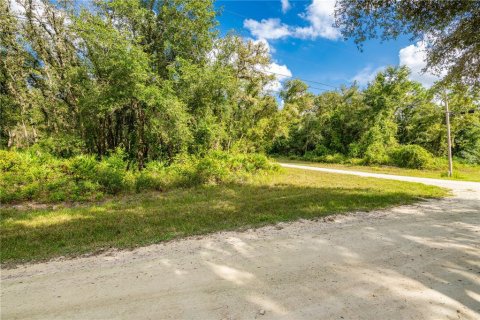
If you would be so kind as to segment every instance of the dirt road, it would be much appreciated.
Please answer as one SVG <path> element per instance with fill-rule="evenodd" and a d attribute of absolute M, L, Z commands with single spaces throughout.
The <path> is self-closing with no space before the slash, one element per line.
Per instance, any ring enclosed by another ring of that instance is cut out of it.
<path fill-rule="evenodd" d="M 480 184 L 416 178 L 408 179 L 453 188 L 455 197 L 375 212 L 351 214 L 317 221 L 302 221 L 243 232 L 226 232 L 204 237 L 171 242 L 130 251 L 113 252 L 96 256 L 23 266 L 10 270 L 1 270 L 1 319 L 256 319 L 480 319 Z"/>

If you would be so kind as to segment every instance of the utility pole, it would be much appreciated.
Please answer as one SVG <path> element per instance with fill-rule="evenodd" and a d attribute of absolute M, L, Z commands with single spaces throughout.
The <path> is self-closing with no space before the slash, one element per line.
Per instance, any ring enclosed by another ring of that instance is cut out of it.
<path fill-rule="evenodd" d="M 450 120 L 450 113 L 448 103 L 448 98 L 446 90 L 444 92 L 444 99 L 446 115 L 447 134 L 448 146 L 448 153 L 449 167 L 448 176 L 452 178 L 453 172 L 452 149 L 451 137 Z"/>

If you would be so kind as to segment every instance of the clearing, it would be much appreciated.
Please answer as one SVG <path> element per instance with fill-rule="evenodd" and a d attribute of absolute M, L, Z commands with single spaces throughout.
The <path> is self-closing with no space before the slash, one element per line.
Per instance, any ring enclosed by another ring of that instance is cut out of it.
<path fill-rule="evenodd" d="M 417 178 L 422 182 L 453 189 L 454 197 L 428 200 L 416 204 L 366 213 L 332 216 L 313 221 L 300 221 L 241 232 L 222 232 L 196 239 L 192 238 L 139 248 L 132 251 L 108 252 L 100 255 L 21 266 L 15 269 L 2 270 L 2 319 L 66 319 L 131 318 L 134 314 L 136 319 L 355 319 L 479 319 L 480 313 L 480 184 L 475 183 Z M 309 170 L 306 177 L 320 174 Z M 365 179 L 369 183 L 387 180 Z M 356 181 L 357 177 L 351 176 L 348 180 Z"/>
<path fill-rule="evenodd" d="M 249 183 L 212 186 L 200 186 L 163 192 L 148 192 L 134 196 L 130 195 L 94 205 L 90 204 L 74 207 L 38 209 L 0 209 L 0 237 L 2 245 L 0 261 L 10 263 L 40 260 L 66 255 L 72 256 L 100 251 L 111 248 L 131 248 L 183 237 L 220 231 L 263 226 L 268 224 L 305 218 L 313 218 L 356 210 L 369 210 L 416 202 L 421 198 L 441 197 L 447 194 L 445 190 L 435 187 L 394 181 L 355 177 L 346 179 L 342 176 L 295 169 L 287 169 L 281 174 L 257 177 Z"/>

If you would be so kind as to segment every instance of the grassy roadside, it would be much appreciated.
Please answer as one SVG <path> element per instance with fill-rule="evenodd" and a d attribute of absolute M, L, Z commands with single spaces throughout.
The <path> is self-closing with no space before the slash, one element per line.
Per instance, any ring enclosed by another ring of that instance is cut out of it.
<path fill-rule="evenodd" d="M 266 177 L 258 177 L 248 183 L 213 186 L 202 186 L 160 193 L 154 192 L 110 200 L 104 203 L 73 208 L 30 210 L 0 209 L 1 263 L 13 263 L 46 259 L 64 255 L 73 256 L 112 247 L 119 248 L 129 248 L 187 236 L 247 227 L 254 227 L 301 218 L 311 218 L 356 210 L 369 210 L 410 203 L 419 199 L 445 196 L 449 192 L 437 187 L 395 181 L 330 174 L 292 169 L 286 169 L 281 173 Z"/>
<path fill-rule="evenodd" d="M 370 166 L 354 165 L 342 164 L 322 163 L 297 160 L 292 160 L 285 158 L 280 158 L 273 158 L 279 162 L 328 168 L 346 170 L 359 171 L 406 176 L 452 180 L 456 180 L 480 182 L 480 166 L 470 166 L 459 164 L 455 164 L 454 171 L 454 177 L 450 178 L 446 176 L 446 170 L 429 170 L 425 169 L 423 170 L 402 168 L 386 166 Z"/>

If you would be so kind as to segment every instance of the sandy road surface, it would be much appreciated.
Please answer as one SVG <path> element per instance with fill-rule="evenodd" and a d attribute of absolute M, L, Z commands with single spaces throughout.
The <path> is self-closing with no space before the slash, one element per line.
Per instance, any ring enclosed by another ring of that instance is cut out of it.
<path fill-rule="evenodd" d="M 133 251 L 112 252 L 96 256 L 30 265 L 1 271 L 1 319 L 369 319 L 480 319 L 480 184 L 416 178 L 407 179 L 449 187 L 454 190 L 455 197 L 375 212 L 354 214 L 316 221 L 302 221 L 243 232 L 224 232 L 196 239 L 189 239 L 141 248 Z"/>

